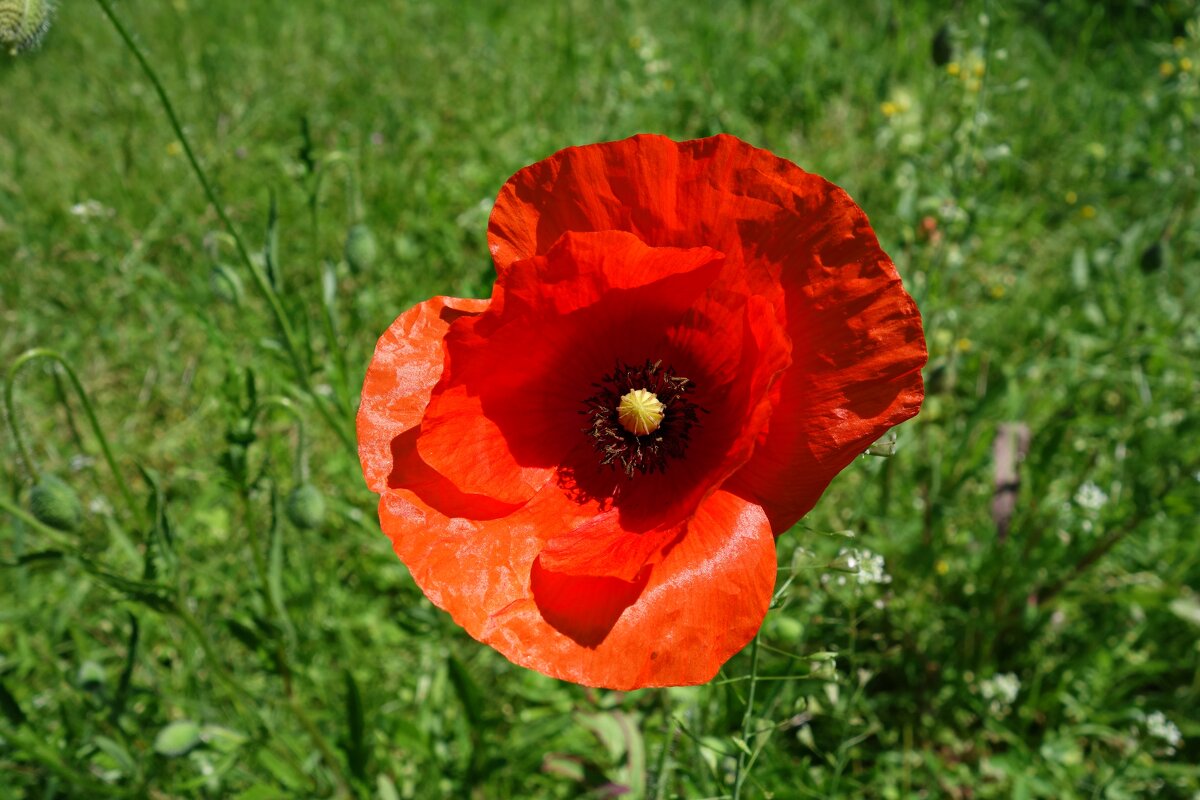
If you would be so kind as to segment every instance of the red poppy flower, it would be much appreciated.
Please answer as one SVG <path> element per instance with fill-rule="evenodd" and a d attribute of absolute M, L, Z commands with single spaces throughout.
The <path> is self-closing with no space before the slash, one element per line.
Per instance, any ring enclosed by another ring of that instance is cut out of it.
<path fill-rule="evenodd" d="M 489 241 L 498 274 L 490 301 L 435 297 L 402 314 L 381 337 L 366 377 L 358 420 L 360 455 L 368 485 L 380 495 L 381 525 L 426 596 L 474 636 L 523 666 L 578 683 L 624 689 L 705 682 L 756 633 L 767 609 L 776 577 L 775 537 L 809 511 L 834 476 L 889 428 L 916 414 L 924 395 L 920 373 L 926 354 L 919 314 L 860 209 L 836 185 L 728 135 L 680 143 L 659 136 L 638 136 L 623 141 L 570 148 L 517 173 L 503 186 L 489 222 Z"/>

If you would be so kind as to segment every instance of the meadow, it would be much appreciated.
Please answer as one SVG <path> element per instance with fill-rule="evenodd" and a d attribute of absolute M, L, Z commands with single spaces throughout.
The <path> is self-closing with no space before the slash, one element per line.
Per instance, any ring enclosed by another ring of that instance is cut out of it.
<path fill-rule="evenodd" d="M 208 0 L 113 4 L 169 99 L 188 147 L 173 129 L 155 86 L 98 1 L 63 2 L 40 48 L 0 58 L 0 368 L 6 393 L 0 449 L 0 796 L 18 798 L 780 798 L 1200 798 L 1200 290 L 1200 7 L 1184 0 L 889 2 L 443 2 L 363 3 Z M 381 533 L 354 451 L 354 407 L 376 339 L 398 313 L 434 294 L 488 297 L 494 274 L 484 235 L 492 200 L 511 173 L 562 148 L 643 132 L 688 139 L 726 131 L 833 180 L 861 204 L 922 312 L 930 352 L 923 412 L 838 476 L 815 510 L 778 541 L 779 591 L 758 639 L 707 685 L 622 693 L 576 687 L 515 666 L 467 635 L 423 597 Z M 192 166 L 193 154 L 219 204 L 212 203 Z"/>

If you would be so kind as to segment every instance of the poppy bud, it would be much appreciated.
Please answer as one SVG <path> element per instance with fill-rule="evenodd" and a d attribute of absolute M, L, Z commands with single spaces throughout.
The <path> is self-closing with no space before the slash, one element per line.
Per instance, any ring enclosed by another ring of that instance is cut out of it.
<path fill-rule="evenodd" d="M 77 679 L 80 686 L 84 689 L 91 692 L 98 692 L 103 689 L 107 681 L 106 673 L 101 665 L 94 661 L 89 660 L 82 663 L 78 671 Z"/>
<path fill-rule="evenodd" d="M 38 44 L 49 27 L 53 8 L 52 0 L 0 0 L 0 46 L 9 49 L 13 55 L 33 48 Z"/>
<path fill-rule="evenodd" d="M 860 571 L 861 560 L 857 551 L 852 549 L 842 549 L 834 560 L 827 565 L 827 569 L 854 574 Z"/>
<path fill-rule="evenodd" d="M 293 525 L 302 530 L 312 530 L 320 527 L 324 521 L 326 506 L 322 493 L 313 485 L 306 483 L 294 489 L 289 496 L 286 503 L 286 514 Z"/>
<path fill-rule="evenodd" d="M 230 268 L 222 264 L 216 264 L 210 272 L 210 286 L 214 295 L 218 300 L 236 306 L 240 306 L 244 297 L 244 289 L 240 277 Z"/>
<path fill-rule="evenodd" d="M 52 475 L 46 475 L 31 489 L 30 500 L 30 511 L 38 521 L 48 526 L 62 531 L 73 532 L 80 527 L 83 517 L 83 508 L 77 495 L 67 483 Z"/>
<path fill-rule="evenodd" d="M 256 437 L 251 419 L 241 418 L 234 423 L 229 429 L 226 434 L 226 441 L 232 445 L 238 445 L 247 446 L 255 441 Z"/>
<path fill-rule="evenodd" d="M 1144 250 L 1140 259 L 1140 268 L 1143 273 L 1148 274 L 1155 272 L 1161 268 L 1163 261 L 1163 249 L 1161 241 L 1156 241 Z"/>
<path fill-rule="evenodd" d="M 942 67 L 951 61 L 953 54 L 953 46 L 951 38 L 949 24 L 943 23 L 937 31 L 932 42 L 931 49 L 931 57 L 935 66 Z"/>
<path fill-rule="evenodd" d="M 378 246 L 375 238 L 369 227 L 360 223 L 351 227 L 347 235 L 344 250 L 346 260 L 353 271 L 360 272 L 370 269 L 374 264 L 378 255 Z"/>

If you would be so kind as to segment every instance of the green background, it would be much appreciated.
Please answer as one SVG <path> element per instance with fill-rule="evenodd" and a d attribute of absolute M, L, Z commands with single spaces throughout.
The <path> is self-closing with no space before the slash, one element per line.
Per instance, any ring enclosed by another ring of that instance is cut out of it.
<path fill-rule="evenodd" d="M 85 519 L 71 535 L 38 526 L 27 515 L 32 477 L 7 429 L 0 446 L 0 796 L 602 798 L 730 797 L 740 770 L 743 797 L 1195 797 L 1200 791 L 1200 549 L 1200 476 L 1197 170 L 1200 22 L 1193 2 L 596 2 L 123 2 L 116 8 L 173 98 L 188 137 L 291 322 L 295 355 L 190 170 L 149 82 L 96 3 L 71 0 L 37 51 L 0 59 L 0 367 L 31 347 L 54 348 L 77 370 L 131 497 L 128 504 L 66 374 L 38 358 L 17 372 L 11 410 L 40 474 L 56 474 L 78 493 Z M 422 597 L 382 536 L 350 446 L 353 402 L 376 337 L 398 313 L 432 294 L 487 296 L 493 274 L 484 236 L 489 205 L 509 174 L 559 148 L 649 131 L 683 139 L 727 131 L 841 184 L 865 209 L 923 313 L 930 350 L 925 410 L 898 430 L 895 456 L 856 460 L 803 523 L 779 540 L 781 593 L 762 630 L 753 714 L 744 719 L 751 659 L 739 654 L 709 686 L 622 694 L 578 688 L 517 668 L 467 636 Z M 999 538 L 993 512 L 996 436 L 1008 422 L 1029 428 L 1009 535 Z M 296 476 L 297 422 L 268 398 L 285 398 L 306 422 L 309 481 L 325 500 L 320 520 L 286 513 Z M 341 257 L 358 196 L 379 255 L 353 267 Z M 844 547 L 881 555 L 885 574 L 836 571 Z"/>

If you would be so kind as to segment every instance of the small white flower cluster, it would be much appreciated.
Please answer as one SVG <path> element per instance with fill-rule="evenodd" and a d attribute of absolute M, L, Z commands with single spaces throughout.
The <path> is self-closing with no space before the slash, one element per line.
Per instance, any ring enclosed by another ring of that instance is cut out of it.
<path fill-rule="evenodd" d="M 885 562 L 883 556 L 866 549 L 861 549 L 856 552 L 859 559 L 859 570 L 857 577 L 859 584 L 890 584 L 893 577 L 885 572 Z"/>
<path fill-rule="evenodd" d="M 1162 711 L 1155 711 L 1145 716 L 1144 722 L 1149 736 L 1160 740 L 1166 744 L 1168 754 L 1173 754 L 1175 750 L 1182 742 L 1182 734 L 1177 725 L 1166 717 Z"/>
<path fill-rule="evenodd" d="M 70 207 L 69 211 L 72 216 L 85 220 L 109 218 L 115 215 L 115 211 L 96 200 L 89 199 L 82 202 L 74 204 Z"/>
<path fill-rule="evenodd" d="M 981 697 L 988 702 L 990 711 L 994 714 L 1001 717 L 1007 714 L 1020 691 L 1021 683 L 1017 675 L 1011 672 L 997 674 L 979 684 L 978 691 Z"/>
<path fill-rule="evenodd" d="M 853 575 L 858 584 L 890 584 L 893 578 L 885 572 L 885 561 L 883 556 L 864 548 L 842 548 L 830 566 L 840 572 Z M 848 583 L 847 575 L 843 574 L 836 577 L 837 585 L 842 586 Z M 830 582 L 831 576 L 827 573 L 820 579 L 826 584 Z"/>
<path fill-rule="evenodd" d="M 1076 504 L 1085 509 L 1091 511 L 1097 511 L 1103 507 L 1108 501 L 1108 496 L 1095 482 L 1089 481 L 1081 485 L 1074 496 L 1074 500 Z"/>

